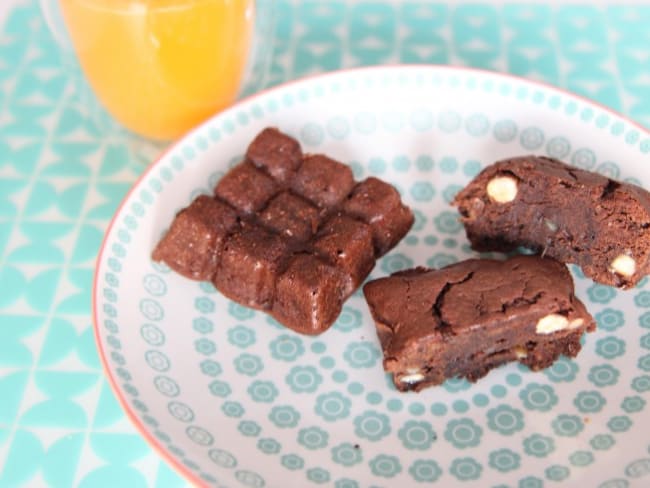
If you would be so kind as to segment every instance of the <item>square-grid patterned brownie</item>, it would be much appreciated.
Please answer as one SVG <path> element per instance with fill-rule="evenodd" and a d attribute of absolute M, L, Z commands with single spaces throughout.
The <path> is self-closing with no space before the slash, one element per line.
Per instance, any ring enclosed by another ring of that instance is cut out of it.
<path fill-rule="evenodd" d="M 364 293 L 374 320 L 384 356 L 384 369 L 392 375 L 395 386 L 401 391 L 413 390 L 418 391 L 428 386 L 437 385 L 450 378 L 464 377 L 473 382 L 487 374 L 490 370 L 504 363 L 517 360 L 535 371 L 548 367 L 561 355 L 575 357 L 581 348 L 580 339 L 584 332 L 596 329 L 594 321 L 581 302 L 575 297 L 573 281 L 565 265 L 552 259 L 535 256 L 517 256 L 507 260 L 471 259 L 437 270 L 417 268 L 401 272 L 365 284 Z"/>
<path fill-rule="evenodd" d="M 326 330 L 338 317 L 343 303 L 359 286 L 372 270 L 377 259 L 398 244 L 413 224 L 413 213 L 403 204 L 396 188 L 376 178 L 355 182 L 351 169 L 346 165 L 320 154 L 303 155 L 298 141 L 274 128 L 265 128 L 249 145 L 245 159 L 226 173 L 216 185 L 213 196 L 200 195 L 186 208 L 179 212 L 152 254 L 154 260 L 164 262 L 176 272 L 194 280 L 210 280 L 221 293 L 238 303 L 267 312 L 284 325 L 300 333 L 317 334 Z"/>
<path fill-rule="evenodd" d="M 600 174 L 573 167 L 555 159 L 535 156 L 524 156 L 497 162 L 487 167 L 456 195 L 453 203 L 459 210 L 469 240 L 475 250 L 507 252 L 521 245 L 565 263 L 574 263 L 580 266 L 586 276 L 600 283 L 623 288 L 631 288 L 650 271 L 650 193 L 640 187 L 611 179 Z"/>

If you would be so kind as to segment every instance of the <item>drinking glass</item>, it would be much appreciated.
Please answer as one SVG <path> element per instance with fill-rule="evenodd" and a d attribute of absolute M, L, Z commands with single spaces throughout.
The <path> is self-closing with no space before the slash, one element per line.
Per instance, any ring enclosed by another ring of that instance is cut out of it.
<path fill-rule="evenodd" d="M 229 106 L 244 92 L 253 92 L 263 87 L 268 73 L 273 44 L 274 0 L 40 0 L 42 11 L 55 37 L 64 48 L 75 53 L 84 75 L 96 97 L 112 117 L 125 127 L 145 138 L 159 140 L 175 139 L 213 114 Z"/>

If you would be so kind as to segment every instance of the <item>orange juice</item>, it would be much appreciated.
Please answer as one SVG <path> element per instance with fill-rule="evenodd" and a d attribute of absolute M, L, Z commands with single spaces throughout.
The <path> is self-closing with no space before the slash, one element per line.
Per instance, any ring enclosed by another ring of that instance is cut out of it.
<path fill-rule="evenodd" d="M 95 93 L 110 113 L 126 127 L 144 136 L 159 139 L 174 138 L 234 101 L 242 84 L 253 31 L 253 0 L 60 0 L 63 15 L 83 70 Z"/>

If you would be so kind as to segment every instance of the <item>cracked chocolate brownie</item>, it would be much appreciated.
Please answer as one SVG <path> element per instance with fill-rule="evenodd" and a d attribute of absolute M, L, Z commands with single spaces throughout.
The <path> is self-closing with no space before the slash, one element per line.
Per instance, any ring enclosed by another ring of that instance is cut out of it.
<path fill-rule="evenodd" d="M 504 261 L 481 259 L 470 259 L 436 271 L 419 267 L 366 283 L 363 290 L 376 326 L 384 357 L 384 370 L 392 374 L 395 386 L 401 391 L 413 390 L 418 391 L 428 386 L 441 384 L 447 378 L 464 377 L 473 382 L 487 374 L 491 369 L 510 361 L 519 361 L 535 371 L 548 367 L 561 355 L 574 357 L 581 349 L 580 339 L 584 332 L 596 330 L 594 320 L 574 294 L 573 280 L 565 265 L 552 259 L 535 256 L 517 256 Z"/>
<path fill-rule="evenodd" d="M 343 303 L 358 287 L 373 269 L 376 260 L 396 245 L 413 225 L 413 213 L 402 202 L 396 188 L 376 178 L 355 182 L 350 167 L 323 155 L 303 155 L 298 141 L 274 128 L 266 128 L 248 146 L 245 159 L 222 177 L 215 187 L 213 196 L 201 195 L 177 214 L 168 231 L 154 249 L 152 256 L 187 278 L 198 280 L 210 280 L 221 293 L 240 304 L 265 311 L 289 328 L 305 334 L 318 334 L 327 329 L 339 315 Z"/>
<path fill-rule="evenodd" d="M 586 276 L 597 282 L 623 288 L 633 287 L 644 276 L 650 272 L 650 193 L 635 185 L 616 181 L 599 174 L 576 168 L 547 157 L 525 156 L 497 162 L 486 168 L 458 193 L 452 204 L 458 208 L 467 236 L 475 250 L 506 252 L 522 246 L 565 263 L 574 263 L 580 266 Z"/>

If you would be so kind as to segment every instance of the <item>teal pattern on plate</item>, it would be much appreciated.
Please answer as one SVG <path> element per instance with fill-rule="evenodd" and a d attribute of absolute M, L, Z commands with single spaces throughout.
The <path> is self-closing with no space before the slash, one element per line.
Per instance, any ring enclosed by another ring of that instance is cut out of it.
<path fill-rule="evenodd" d="M 128 423 L 102 374 L 90 323 L 90 294 L 96 255 L 110 217 L 153 153 L 144 152 L 95 103 L 77 68 L 58 52 L 33 0 L 11 10 L 0 36 L 0 289 L 0 487 L 42 483 L 52 486 L 183 486 L 183 480 L 155 454 Z M 485 423 L 459 427 L 450 421 L 463 418 L 464 405 L 397 399 L 393 392 L 365 391 L 362 384 L 343 378 L 348 368 L 367 370 L 379 367 L 379 353 L 362 340 L 352 340 L 346 356 L 332 357 L 316 343 L 281 333 L 264 347 L 293 373 L 277 379 L 278 386 L 323 395 L 322 418 L 353 423 L 358 416 L 348 412 L 347 401 L 363 401 L 367 411 L 376 413 L 363 435 L 392 437 L 396 444 L 420 456 L 407 466 L 384 448 L 368 453 L 344 443 L 333 444 L 325 430 L 301 423 L 296 406 L 268 404 L 267 416 L 276 428 L 291 430 L 298 445 L 338 460 L 338 466 L 367 466 L 384 485 L 399 476 L 408 481 L 447 483 L 478 479 L 490 472 L 516 473 L 512 486 L 541 486 L 571 476 L 615 447 L 625 432 L 638 427 L 646 409 L 650 380 L 648 353 L 636 358 L 629 393 L 612 404 L 606 393 L 620 379 L 624 357 L 635 347 L 616 332 L 639 325 L 645 331 L 637 340 L 642 349 L 649 350 L 648 316 L 626 325 L 612 292 L 594 286 L 589 292 L 601 329 L 608 332 L 595 347 L 599 362 L 589 365 L 561 362 L 533 380 L 522 370 L 523 385 L 502 384 L 473 398 L 462 383 L 449 383 L 444 390 L 482 410 Z M 279 22 L 270 85 L 306 74 L 359 65 L 398 63 L 444 63 L 500 70 L 557 84 L 621 111 L 643 125 L 650 126 L 649 7 L 509 5 L 501 7 L 435 3 L 365 2 L 278 1 Z M 287 470 L 301 470 L 303 483 L 355 486 L 352 474 L 338 475 L 312 463 L 310 457 L 289 452 L 247 415 L 245 406 L 229 398 L 232 389 L 223 371 L 237 371 L 253 386 L 252 394 L 262 406 L 275 394 L 264 373 L 268 365 L 251 350 L 258 342 L 251 312 L 234 305 L 224 311 L 237 319 L 220 345 L 210 337 L 219 325 L 207 316 L 216 305 L 213 291 L 203 289 L 191 325 L 196 352 L 202 357 L 192 366 L 226 417 L 236 419 L 240 431 L 251 438 L 251 447 Z M 120 266 L 140 220 L 165 185 L 200 152 L 248 119 L 240 116 L 186 147 L 165 171 L 153 177 L 123 223 L 106 275 L 99 277 L 106 320 L 101 325 L 112 351 L 109 358 L 143 422 L 155 430 L 160 423 L 133 385 L 123 347 L 115 304 L 126 278 Z M 262 486 L 263 476 L 243 467 L 227 450 L 211 447 L 215 437 L 206 426 L 196 425 L 193 409 L 178 399 L 179 387 L 168 374 L 175 366 L 159 324 L 169 273 L 154 267 L 142 283 L 144 321 L 137 326 L 147 350 L 146 363 L 159 379 L 155 385 L 165 398 L 165 414 L 183 426 L 182 433 L 207 452 L 210 460 L 245 486 Z M 625 175 L 614 161 L 594 161 L 589 152 L 529 127 L 479 114 L 463 119 L 450 113 L 441 120 L 446 129 L 534 149 L 616 177 Z M 333 119 L 321 127 L 307 127 L 304 141 L 316 145 L 325 138 L 343 140 L 354 131 L 403 130 L 407 126 L 423 132 L 442 123 L 436 114 L 419 112 L 402 121 L 360 114 L 355 120 Z M 439 168 L 442 175 L 473 175 L 484 162 L 447 159 L 433 161 L 425 153 L 409 159 L 400 152 L 372 162 L 360 161 L 356 171 L 429 174 Z M 517 471 L 529 457 L 550 456 L 557 446 L 551 435 L 577 431 L 575 416 L 593 415 L 609 407 L 616 409 L 600 426 L 581 421 L 588 443 L 530 476 Z M 638 146 L 642 155 L 650 154 L 650 140 L 602 115 L 539 94 L 513 93 L 621 136 L 625 144 Z M 519 425 L 516 412 L 550 414 L 540 433 L 480 457 L 453 444 L 471 444 L 492 431 L 513 439 Z M 449 262 L 462 235 L 447 214 L 415 231 L 419 242 L 438 247 L 429 260 L 437 266 Z M 634 486 L 647 480 L 650 451 L 646 449 L 600 486 Z M 438 186 L 422 184 L 403 189 L 417 202 L 448 201 L 458 188 L 451 183 Z M 219 483 L 171 441 L 171 434 L 156 429 L 155 436 L 205 483 Z M 581 375 L 588 379 L 583 390 L 573 392 L 567 411 L 556 411 L 557 390 Z M 352 333 L 361 327 L 361 311 L 347 306 L 335 329 Z M 412 266 L 405 252 L 382 262 L 381 273 Z M 393 426 L 383 418 L 400 411 L 413 412 L 413 420 Z M 250 120 L 293 101 L 287 99 L 251 110 Z M 238 349 L 237 362 L 221 363 L 218 352 L 227 345 Z M 455 453 L 445 461 L 429 459 L 428 453 L 442 445 Z M 320 391 L 324 375 L 339 378 L 339 391 Z M 634 294 L 638 307 L 648 307 L 647 291 Z M 318 367 L 308 361 L 310 354 L 320 355 Z M 511 416 L 497 415 L 508 402 Z M 492 88 L 507 93 L 508 84 Z M 486 89 L 471 83 L 468 89 Z"/>
<path fill-rule="evenodd" d="M 451 477 L 459 481 L 477 480 L 494 472 L 522 477 L 524 467 L 534 459 L 542 460 L 544 478 L 554 482 L 570 478 L 574 469 L 592 464 L 605 439 L 620 437 L 634 425 L 633 415 L 644 410 L 646 402 L 637 394 L 644 377 L 636 375 L 627 388 L 627 401 L 610 405 L 600 436 L 567 455 L 562 465 L 553 457 L 566 438 L 578 439 L 589 427 L 589 417 L 608 407 L 605 395 L 598 390 L 582 390 L 568 403 L 559 401 L 566 384 L 579 380 L 601 389 L 617 385 L 623 374 L 619 363 L 626 349 L 624 341 L 606 332 L 590 344 L 595 356 L 606 361 L 581 370 L 580 362 L 563 359 L 532 380 L 527 368 L 514 368 L 486 394 L 472 396 L 475 407 L 485 408 L 480 415 L 467 416 L 472 404 L 462 397 L 472 387 L 465 381 L 448 381 L 444 387 L 449 395 L 447 404 L 431 403 L 430 412 L 440 417 L 438 422 L 408 420 L 399 422 L 401 412 L 422 412 L 427 408 L 405 396 L 396 394 L 389 380 L 385 382 L 383 392 L 371 391 L 365 397 L 367 404 L 361 409 L 351 400 L 365 388 L 355 374 L 378 363 L 379 351 L 367 340 L 349 342 L 337 351 L 330 341 L 297 337 L 280 328 L 270 334 L 258 332 L 238 322 L 251 322 L 258 314 L 218 299 L 208 298 L 200 284 L 197 298 L 192 303 L 193 310 L 205 315 L 223 311 L 235 325 L 223 331 L 236 354 L 233 363 L 236 381 L 213 368 L 219 379 L 209 382 L 210 392 L 228 402 L 241 383 L 253 408 L 261 408 L 270 424 L 242 416 L 236 427 L 244 438 L 258 439 L 257 448 L 264 453 L 279 454 L 278 465 L 291 471 L 304 473 L 304 479 L 316 484 L 328 482 L 339 468 L 309 467 L 308 451 L 329 448 L 331 462 L 343 468 L 362 467 L 379 480 L 384 479 L 447 479 L 436 468 L 443 464 Z M 168 311 L 162 300 L 166 270 L 159 271 L 152 265 L 143 284 L 144 297 L 137 302 L 137 310 L 143 320 L 161 324 Z M 429 218 L 421 217 L 413 234 L 459 234 L 461 230 L 448 209 Z M 441 441 L 451 448 L 455 457 L 436 459 L 434 464 L 410 464 L 405 468 L 402 456 L 396 454 L 396 444 L 411 452 L 428 450 Z M 204 336 L 211 328 L 208 316 L 192 320 L 195 351 L 202 356 L 213 356 L 219 349 L 219 333 L 214 342 Z M 448 109 L 443 115 L 458 121 L 458 132 L 463 127 L 467 136 L 498 140 L 492 131 L 474 131 L 476 119 L 492 124 L 489 115 L 470 114 L 471 123 L 464 123 L 465 116 Z M 147 211 L 127 209 L 114 234 L 116 241 L 129 241 L 124 237 L 137 232 L 138 222 L 146 218 Z M 610 288 L 586 284 L 581 277 L 584 295 L 595 305 L 609 306 L 618 293 Z M 351 299 L 334 330 L 344 338 L 357 329 L 358 303 Z M 216 436 L 201 425 L 188 426 L 185 433 L 195 444 L 208 448 L 217 443 Z M 420 217 L 432 198 L 445 199 L 432 188 L 423 193 L 412 186 L 408 196 Z M 171 376 L 156 374 L 154 384 L 163 397 L 177 398 L 183 390 Z M 490 450 L 487 459 L 481 459 L 473 449 L 492 445 L 499 438 L 503 443 L 523 432 L 526 436 L 516 450 L 509 448 Z M 378 266 L 386 273 L 414 265 L 406 253 L 393 252 Z M 453 178 L 470 178 L 450 156 L 439 161 L 439 172 Z M 266 376 L 265 359 L 254 351 L 263 351 L 285 369 L 278 382 Z M 304 395 L 305 410 L 281 403 L 281 390 L 288 387 L 294 395 Z M 473 75 L 441 74 L 433 82 L 453 86 L 473 80 Z M 377 157 L 359 161 L 360 168 L 371 173 L 392 171 L 388 164 L 379 164 Z M 523 133 L 534 134 L 509 141 L 525 150 L 542 131 L 528 125 Z M 377 78 L 381 83 L 414 84 L 418 77 L 385 75 Z M 411 125 L 374 126 L 373 133 L 419 130 Z M 178 456 L 198 477 L 206 477 L 198 463 L 185 454 Z M 112 267 L 129 257 L 128 243 L 124 257 L 108 251 L 105 266 Z M 354 441 L 332 443 L 336 431 L 343 426 Z M 611 322 L 615 328 L 618 314 L 604 307 L 598 319 Z M 154 355 L 148 366 L 156 370 L 168 367 L 162 356 Z M 113 343 L 105 340 L 118 366 L 127 367 Z M 247 462 L 221 446 L 219 451 L 239 466 Z M 643 311 L 645 291 L 633 291 L 632 300 Z M 302 136 L 309 144 L 320 123 L 308 122 L 309 132 Z M 458 259 L 455 254 L 435 253 L 430 261 L 437 261 Z M 115 314 L 110 295 L 103 300 L 106 317 Z M 181 422 L 190 415 L 176 405 L 172 415 Z M 419 171 L 417 167 L 391 166 L 396 173 Z M 157 430 L 157 436 L 164 444 L 172 444 L 171 436 Z M 537 425 L 536 412 L 548 413 L 545 424 Z M 343 89 L 335 79 L 328 87 L 355 92 L 355 85 Z M 286 431 L 297 443 L 286 448 L 287 436 L 273 430 Z M 148 407 L 134 398 L 130 399 L 135 408 L 145 411 Z M 590 148 L 581 147 L 572 154 L 595 154 Z M 645 372 L 645 355 L 638 358 L 638 369 Z M 164 346 L 162 330 L 153 340 Z M 123 388 L 127 395 L 138 396 L 128 385 Z M 531 102 L 540 99 L 535 92 L 527 94 Z M 304 422 L 310 418 L 320 423 L 321 428 Z M 495 89 L 495 83 L 481 88 L 488 93 Z M 446 132 L 446 127 L 433 126 L 428 130 Z M 141 338 L 151 347 L 150 332 Z M 264 476 L 243 469 L 247 476 Z M 107 283 L 108 288 L 119 290 L 119 285 Z M 560 99 L 561 106 L 576 103 Z M 453 249 L 444 239 L 439 245 Z M 291 89 L 277 96 L 284 99 Z M 539 427 L 547 434 L 534 433 Z M 236 123 L 232 134 L 241 129 Z M 337 133 L 333 139 L 346 139 Z"/>

